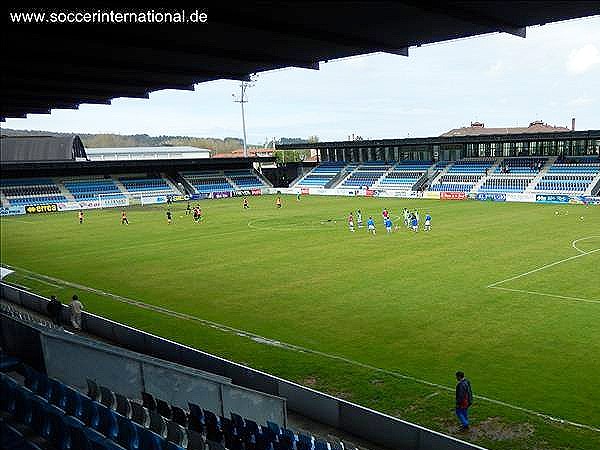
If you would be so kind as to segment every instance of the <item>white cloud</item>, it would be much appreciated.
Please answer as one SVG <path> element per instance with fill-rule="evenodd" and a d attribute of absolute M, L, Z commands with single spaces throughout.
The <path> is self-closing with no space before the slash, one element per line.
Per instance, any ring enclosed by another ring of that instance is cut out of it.
<path fill-rule="evenodd" d="M 568 72 L 572 74 L 581 74 L 587 71 L 595 65 L 600 63 L 600 52 L 596 46 L 592 44 L 587 44 L 580 48 L 571 51 L 567 60 L 566 64 Z"/>

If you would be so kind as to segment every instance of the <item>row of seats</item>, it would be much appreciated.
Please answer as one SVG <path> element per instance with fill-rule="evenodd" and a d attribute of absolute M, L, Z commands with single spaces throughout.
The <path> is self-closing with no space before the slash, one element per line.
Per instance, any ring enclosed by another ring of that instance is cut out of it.
<path fill-rule="evenodd" d="M 364 170 L 360 168 L 355 171 L 343 182 L 342 186 L 350 186 L 354 187 L 361 186 L 371 186 L 386 172 L 380 169 L 369 171 Z"/>
<path fill-rule="evenodd" d="M 197 184 L 192 184 L 198 192 L 207 193 L 215 192 L 230 191 L 234 189 L 232 185 L 228 183 L 222 183 L 218 184 L 205 184 L 201 185 Z"/>
<path fill-rule="evenodd" d="M 441 184 L 436 184 L 431 186 L 430 189 L 432 191 L 437 191 L 458 192 L 469 192 L 473 188 L 474 184 L 452 183 L 443 183 Z"/>
<path fill-rule="evenodd" d="M 30 399 L 35 399 L 47 414 L 41 414 L 38 420 L 43 423 L 44 434 L 40 436 L 50 441 L 58 448 L 93 450 L 100 444 L 109 442 L 109 447 L 99 447 L 132 450 L 144 449 L 159 450 L 183 450 L 184 447 L 166 439 L 146 425 L 131 420 L 103 404 L 56 380 L 49 378 L 23 364 L 23 373 L 25 377 L 25 386 L 19 385 L 7 375 L 2 375 L 2 399 L 6 399 L 1 408 L 16 419 L 28 418 L 27 411 L 31 404 Z M 82 441 L 72 447 L 68 444 L 73 438 L 66 424 L 76 425 L 80 430 L 79 437 L 86 436 L 93 441 L 91 447 Z M 205 446 L 201 445 L 193 448 L 200 450 L 204 450 Z M 24 413 L 21 418 L 18 413 Z"/>
<path fill-rule="evenodd" d="M 121 182 L 126 189 L 131 192 L 149 191 L 158 190 L 171 190 L 170 186 L 167 183 L 164 179 L 160 178 L 146 178 L 142 179 L 120 179 Z"/>
<path fill-rule="evenodd" d="M 11 205 L 35 205 L 51 203 L 62 202 L 66 202 L 67 200 L 62 194 L 57 196 L 43 196 L 14 198 L 8 200 Z"/>
<path fill-rule="evenodd" d="M 190 178 L 187 180 L 191 182 L 195 185 L 202 185 L 223 184 L 229 184 L 225 177 L 208 177 L 206 178 Z"/>
<path fill-rule="evenodd" d="M 314 168 L 300 180 L 296 185 L 300 187 L 324 187 L 345 168 L 347 164 L 344 162 L 324 162 Z"/>
<path fill-rule="evenodd" d="M 584 192 L 588 188 L 590 183 L 572 182 L 556 182 L 540 181 L 535 188 L 536 190 L 551 191 L 556 191 L 579 192 Z"/>
<path fill-rule="evenodd" d="M 480 189 L 480 191 L 515 192 L 523 192 L 528 186 L 532 179 L 530 178 L 491 178 L 486 180 Z"/>
<path fill-rule="evenodd" d="M 460 175 L 452 174 L 445 175 L 441 175 L 440 182 L 444 183 L 448 182 L 453 183 L 475 183 L 481 179 L 481 175 L 467 174 Z"/>
<path fill-rule="evenodd" d="M 30 196 L 34 196 L 56 194 L 60 194 L 60 190 L 58 186 L 54 185 L 42 185 L 40 186 L 34 186 L 14 187 L 2 189 L 3 194 L 7 197 Z"/>
<path fill-rule="evenodd" d="M 596 173 L 600 172 L 600 164 L 591 164 L 573 165 L 557 164 L 553 164 L 547 172 L 554 173 L 570 173 L 574 174 L 589 173 Z"/>
<path fill-rule="evenodd" d="M 482 174 L 491 167 L 492 164 L 480 164 L 470 163 L 466 164 L 458 162 L 448 169 L 448 173 L 480 173 Z"/>
<path fill-rule="evenodd" d="M 241 176 L 231 177 L 232 181 L 237 185 L 241 187 L 249 188 L 256 187 L 265 187 L 264 183 L 256 176 L 249 175 L 247 176 Z"/>
<path fill-rule="evenodd" d="M 207 193 L 231 191 L 235 189 L 224 176 L 222 172 L 212 171 L 208 171 L 204 172 L 181 172 L 181 175 L 200 193 Z"/>
<path fill-rule="evenodd" d="M 144 405 L 148 410 L 157 412 L 166 418 L 171 418 L 180 424 L 205 436 L 208 442 L 215 442 L 230 450 L 346 450 L 344 444 L 340 442 L 329 442 L 317 439 L 309 433 L 298 433 L 290 429 L 282 428 L 276 423 L 267 421 L 266 426 L 258 424 L 254 421 L 243 417 L 232 412 L 229 418 L 217 415 L 192 403 L 188 403 L 189 412 L 155 398 L 150 393 L 142 393 Z"/>
<path fill-rule="evenodd" d="M 18 435 L 32 448 L 53 448 L 63 450 L 184 450 L 182 447 L 170 444 L 151 431 L 140 427 L 119 415 L 111 413 L 109 409 L 82 395 L 88 402 L 85 408 L 85 416 L 77 417 L 25 386 L 20 385 L 8 375 L 1 373 L 0 378 L 0 409 L 7 427 L 14 436 Z"/>
<path fill-rule="evenodd" d="M 501 164 L 512 168 L 521 167 L 525 167 L 536 166 L 541 163 L 542 165 L 546 163 L 547 159 L 546 157 L 521 157 L 517 158 L 504 158 Z"/>
<path fill-rule="evenodd" d="M 555 174 L 551 175 L 544 175 L 541 180 L 548 181 L 586 181 L 590 182 L 594 179 L 594 175 L 569 174 L 564 174 L 558 175 Z"/>
<path fill-rule="evenodd" d="M 64 184 L 67 189 L 73 194 L 78 193 L 101 193 L 120 192 L 114 181 L 110 180 L 111 181 L 105 181 L 91 182 L 87 181 L 83 182 L 65 182 Z"/>

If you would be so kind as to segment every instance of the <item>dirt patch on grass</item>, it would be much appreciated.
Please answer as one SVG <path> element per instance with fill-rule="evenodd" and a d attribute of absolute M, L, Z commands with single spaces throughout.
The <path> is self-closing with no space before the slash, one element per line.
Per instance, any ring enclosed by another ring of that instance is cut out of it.
<path fill-rule="evenodd" d="M 452 422 L 447 419 L 443 419 L 443 426 L 447 429 L 448 433 L 457 436 L 467 437 L 474 440 L 485 439 L 495 441 L 503 441 L 518 440 L 526 438 L 530 436 L 534 433 L 535 429 L 533 425 L 527 422 L 517 424 L 504 422 L 500 417 L 490 417 L 486 419 L 471 425 L 469 430 L 465 432 L 458 432 L 459 427 L 458 422 Z"/>
<path fill-rule="evenodd" d="M 301 385 L 302 383 L 303 385 L 313 387 L 317 385 L 317 379 L 314 377 L 307 377 L 301 381 Z"/>

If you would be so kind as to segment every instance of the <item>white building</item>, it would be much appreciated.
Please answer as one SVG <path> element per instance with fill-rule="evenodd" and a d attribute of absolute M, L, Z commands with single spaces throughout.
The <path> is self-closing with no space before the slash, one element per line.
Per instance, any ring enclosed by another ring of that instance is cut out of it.
<path fill-rule="evenodd" d="M 201 159 L 210 158 L 210 150 L 188 146 L 164 146 L 160 147 L 131 147 L 109 148 L 86 148 L 86 153 L 89 159 L 93 161 L 112 160 L 137 160 L 160 159 Z"/>

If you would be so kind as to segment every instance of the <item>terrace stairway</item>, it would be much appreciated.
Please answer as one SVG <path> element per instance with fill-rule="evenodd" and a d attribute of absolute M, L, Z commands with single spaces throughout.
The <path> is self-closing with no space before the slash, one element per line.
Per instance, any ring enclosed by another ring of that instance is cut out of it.
<path fill-rule="evenodd" d="M 455 162 L 451 162 L 453 163 L 448 164 L 444 169 L 439 172 L 431 182 L 430 185 L 431 186 L 439 182 L 440 181 L 442 176 L 448 173 L 452 166 L 453 167 Z"/>
<path fill-rule="evenodd" d="M 188 195 L 197 194 L 197 191 L 193 185 L 184 177 L 178 172 L 177 172 L 175 176 L 173 178 L 176 182 L 181 184 L 183 186 L 184 190 L 184 194 L 190 194 Z"/>
<path fill-rule="evenodd" d="M 176 184 L 172 182 L 171 178 L 168 177 L 166 173 L 160 173 L 160 176 L 165 180 L 166 184 L 178 194 L 184 195 L 185 194 Z"/>
<path fill-rule="evenodd" d="M 334 177 L 335 180 L 336 178 L 339 182 L 336 184 L 334 183 L 330 185 L 331 182 L 326 185 L 327 188 L 328 184 L 330 188 L 337 188 L 341 186 L 346 180 L 348 178 L 357 170 L 359 166 L 358 165 L 356 166 L 352 166 L 350 170 L 348 170 L 347 166 L 343 169 L 342 170 L 338 176 Z"/>
<path fill-rule="evenodd" d="M 584 195 L 592 196 L 596 196 L 600 195 L 600 171 L 594 178 L 590 184 L 590 188 L 589 186 L 584 193 Z"/>
<path fill-rule="evenodd" d="M 118 178 L 119 177 L 114 176 L 112 177 L 111 177 L 114 182 L 114 183 L 122 194 L 127 195 L 128 193 L 127 189 L 125 187 Z"/>
<path fill-rule="evenodd" d="M 471 190 L 471 193 L 477 193 L 479 190 L 484 184 L 494 173 L 504 159 L 504 157 L 500 157 L 495 159 L 495 161 L 493 165 L 488 169 L 488 175 L 484 175 L 473 187 Z"/>
<path fill-rule="evenodd" d="M 76 201 L 73 195 L 72 194 L 61 181 L 60 179 L 56 178 L 52 179 L 58 188 L 59 188 L 61 195 L 63 195 L 67 200 L 72 202 Z"/>
<path fill-rule="evenodd" d="M 549 169 L 554 163 L 558 157 L 556 156 L 550 156 L 540 171 L 531 181 L 527 187 L 524 191 L 524 193 L 532 193 L 535 187 L 542 178 L 543 176 L 547 174 Z"/>

